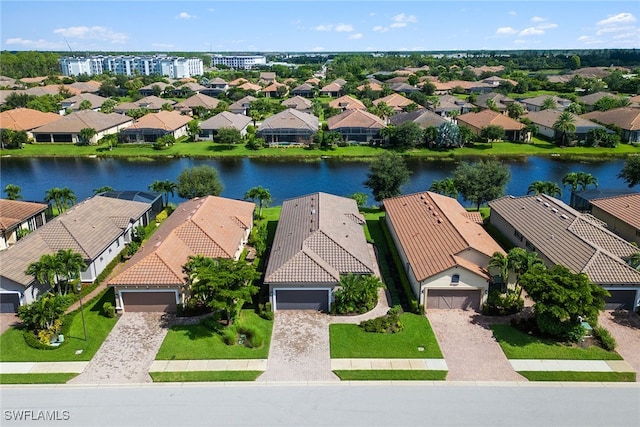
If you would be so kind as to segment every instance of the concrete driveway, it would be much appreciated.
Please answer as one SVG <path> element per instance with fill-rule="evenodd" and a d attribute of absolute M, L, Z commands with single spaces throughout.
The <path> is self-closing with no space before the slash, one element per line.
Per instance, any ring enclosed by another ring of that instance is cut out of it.
<path fill-rule="evenodd" d="M 257 381 L 339 381 L 338 377 L 331 371 L 329 336 L 329 316 L 320 312 L 308 311 L 284 311 L 276 311 L 266 372 L 259 377 Z"/>
<path fill-rule="evenodd" d="M 87 384 L 110 383 L 119 384 L 152 382 L 148 371 L 167 332 L 172 316 L 162 313 L 124 313 L 87 367 L 84 372 L 68 383 L 75 384 Z"/>
<path fill-rule="evenodd" d="M 455 310 L 429 310 L 427 316 L 435 333 L 449 369 L 447 381 L 527 381 L 514 371 L 488 326 L 487 318 L 473 311 Z"/>
<path fill-rule="evenodd" d="M 619 312 L 609 310 L 601 313 L 598 319 L 598 324 L 608 330 L 615 339 L 617 343 L 616 351 L 623 357 L 636 372 L 636 381 L 640 383 L 640 316 L 632 312 L 625 311 Z"/>

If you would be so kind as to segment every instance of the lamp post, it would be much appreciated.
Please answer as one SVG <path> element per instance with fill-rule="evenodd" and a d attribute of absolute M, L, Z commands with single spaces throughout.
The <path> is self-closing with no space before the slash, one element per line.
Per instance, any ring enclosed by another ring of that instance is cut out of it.
<path fill-rule="evenodd" d="M 81 294 L 82 286 L 81 282 L 79 281 L 77 285 L 77 290 L 79 294 L 79 299 L 81 312 L 83 327 L 84 334 L 84 338 L 85 342 L 87 340 L 86 325 L 84 316 L 82 298 Z"/>

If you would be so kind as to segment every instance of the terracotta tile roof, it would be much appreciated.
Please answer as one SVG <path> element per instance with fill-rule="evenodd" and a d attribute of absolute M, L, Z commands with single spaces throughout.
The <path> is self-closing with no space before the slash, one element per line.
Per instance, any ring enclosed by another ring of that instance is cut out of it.
<path fill-rule="evenodd" d="M 0 129 L 8 129 L 20 131 L 28 131 L 44 125 L 62 118 L 60 115 L 53 113 L 46 113 L 26 108 L 17 108 L 19 109 L 8 110 L 0 113 Z"/>
<path fill-rule="evenodd" d="M 151 204 L 96 196 L 76 204 L 67 211 L 26 236 L 8 250 L 0 252 L 0 265 L 2 265 L 2 276 L 27 287 L 34 281 L 33 277 L 23 274 L 30 263 L 38 260 L 41 255 L 54 253 L 61 249 L 72 249 L 82 255 L 85 260 L 94 260 L 123 233 L 126 225 L 137 220 L 151 208 Z"/>
<path fill-rule="evenodd" d="M 92 128 L 99 132 L 114 128 L 134 121 L 132 118 L 116 113 L 106 114 L 89 110 L 84 110 L 75 112 L 33 130 L 33 134 L 40 133 L 79 133 L 84 128 Z"/>
<path fill-rule="evenodd" d="M 635 228 L 640 230 L 640 194 L 635 193 L 622 196 L 589 200 L 591 204 L 617 218 Z"/>
<path fill-rule="evenodd" d="M 314 91 L 315 89 L 313 85 L 306 83 L 304 83 L 292 89 L 292 92 L 305 92 Z"/>
<path fill-rule="evenodd" d="M 110 280 L 109 285 L 165 285 L 178 286 L 184 284 L 185 279 L 182 269 L 189 256 L 198 255 L 215 258 L 234 258 L 238 249 L 244 240 L 245 232 L 251 227 L 255 205 L 253 203 L 212 196 L 193 199 L 180 205 L 156 231 L 152 237 L 125 265 L 121 273 Z"/>
<path fill-rule="evenodd" d="M 491 214 L 500 216 L 519 232 L 535 247 L 536 251 L 554 263 L 564 265 L 573 271 L 586 273 L 594 283 L 605 285 L 610 284 L 623 284 L 640 285 L 640 271 L 633 269 L 620 259 L 637 252 L 637 248 L 631 245 L 602 226 L 591 217 L 581 214 L 557 199 L 544 195 L 537 196 L 505 197 L 489 202 Z"/>
<path fill-rule="evenodd" d="M 337 92 L 341 91 L 342 87 L 343 86 L 335 82 L 331 82 L 320 89 L 320 92 Z"/>
<path fill-rule="evenodd" d="M 200 128 L 204 130 L 209 129 L 216 130 L 222 128 L 235 128 L 239 130 L 244 130 L 252 120 L 250 117 L 243 115 L 224 111 L 208 119 L 200 124 Z"/>
<path fill-rule="evenodd" d="M 582 115 L 581 117 L 588 120 L 592 120 L 606 124 L 612 124 L 625 130 L 636 131 L 640 130 L 640 108 L 633 108 L 625 107 L 623 108 L 618 108 L 605 111 L 595 111 Z"/>
<path fill-rule="evenodd" d="M 228 83 L 229 86 L 238 86 L 244 83 L 248 82 L 248 80 L 243 78 L 238 78 L 233 80 Z"/>
<path fill-rule="evenodd" d="M 567 99 L 555 96 L 545 95 L 530 98 L 522 99 L 521 102 L 526 105 L 531 105 L 539 107 L 543 106 L 547 99 L 551 98 L 554 102 L 555 109 L 561 109 L 571 104 L 571 101 Z"/>
<path fill-rule="evenodd" d="M 285 106 L 288 108 L 292 108 L 302 110 L 307 109 L 311 109 L 313 105 L 312 101 L 306 98 L 299 96 L 295 96 L 285 100 L 281 102 L 281 105 Z"/>
<path fill-rule="evenodd" d="M 176 104 L 175 104 L 174 108 L 179 109 L 184 108 L 191 109 L 195 107 L 203 107 L 207 109 L 215 109 L 221 101 L 217 99 L 204 94 L 198 93 Z"/>
<path fill-rule="evenodd" d="M 77 95 L 81 93 L 81 90 L 67 85 L 48 85 L 44 86 L 33 87 L 23 91 L 30 95 L 40 96 L 48 95 L 56 95 L 60 93 L 61 88 L 63 88 L 73 95 Z"/>
<path fill-rule="evenodd" d="M 278 88 L 282 87 L 286 87 L 286 84 L 281 83 L 277 82 L 273 82 L 273 83 L 267 86 L 262 89 L 265 92 L 276 92 Z"/>
<path fill-rule="evenodd" d="M 314 85 L 318 85 L 320 83 L 320 79 L 313 77 L 306 80 L 305 83 L 313 84 Z"/>
<path fill-rule="evenodd" d="M 258 91 L 262 90 L 262 87 L 259 85 L 254 83 L 248 82 L 247 82 L 237 86 L 237 87 L 244 90 L 249 90 Z"/>
<path fill-rule="evenodd" d="M 86 82 L 75 82 L 68 85 L 68 86 L 79 90 L 83 93 L 91 93 L 98 92 L 101 86 L 101 82 L 91 80 Z"/>
<path fill-rule="evenodd" d="M 327 121 L 327 123 L 329 130 L 337 130 L 345 128 L 356 128 L 377 129 L 381 129 L 386 126 L 385 122 L 377 116 L 364 110 L 356 109 L 350 109 L 352 110 L 347 110 L 335 116 L 330 117 Z"/>
<path fill-rule="evenodd" d="M 173 132 L 186 125 L 192 118 L 181 114 L 177 111 L 159 111 L 161 112 L 147 114 L 139 119 L 133 124 L 127 128 L 127 132 L 143 129 L 160 129 Z"/>
<path fill-rule="evenodd" d="M 44 211 L 49 206 L 46 204 L 14 200 L 0 199 L 0 231 L 10 230 L 35 215 Z"/>
<path fill-rule="evenodd" d="M 80 105 L 85 99 L 91 103 L 91 108 L 94 109 L 101 107 L 103 103 L 107 100 L 107 98 L 91 93 L 81 93 L 81 94 L 62 100 L 61 103 L 62 108 L 71 108 L 74 110 L 80 110 Z"/>
<path fill-rule="evenodd" d="M 399 94 L 395 93 L 389 95 L 382 98 L 377 99 L 373 101 L 373 104 L 377 106 L 381 102 L 385 102 L 388 106 L 392 107 L 396 111 L 401 111 L 405 107 L 415 102 Z"/>
<path fill-rule="evenodd" d="M 269 130 L 282 129 L 300 129 L 307 130 L 311 132 L 316 132 L 319 128 L 319 122 L 318 118 L 310 114 L 301 112 L 294 109 L 287 109 L 264 120 L 258 129 L 258 132 Z"/>
<path fill-rule="evenodd" d="M 470 215 L 455 199 L 430 192 L 423 192 L 384 200 L 383 203 L 388 219 L 392 224 L 417 280 L 422 281 L 439 273 L 457 265 L 484 276 L 483 267 L 464 259 L 458 255 L 470 249 L 485 255 L 488 260 L 496 252 L 505 253 L 477 221 L 477 217 Z"/>
<path fill-rule="evenodd" d="M 154 90 L 154 86 L 157 86 L 162 91 L 163 91 L 169 86 L 174 86 L 164 82 L 155 82 L 140 88 L 139 90 L 145 91 Z"/>
<path fill-rule="evenodd" d="M 45 77 L 41 76 L 37 77 L 28 77 L 22 78 L 19 80 L 25 83 L 40 83 L 47 79 L 49 77 L 44 76 Z"/>
<path fill-rule="evenodd" d="M 339 282 L 341 274 L 353 273 L 370 274 L 374 271 L 362 225 L 364 221 L 360 215 L 357 206 L 353 200 L 324 193 L 314 193 L 309 195 L 287 200 L 283 204 L 265 276 L 265 283 L 326 283 L 335 284 Z"/>
<path fill-rule="evenodd" d="M 366 110 L 366 106 L 359 100 L 352 97 L 348 95 L 345 95 L 340 97 L 329 102 L 329 107 L 339 109 L 355 109 Z"/>
<path fill-rule="evenodd" d="M 458 124 L 467 124 L 473 128 L 480 129 L 484 128 L 490 125 L 494 125 L 501 126 L 505 131 L 518 130 L 522 130 L 525 126 L 521 123 L 507 116 L 491 110 L 483 110 L 477 113 L 469 113 L 463 114 L 457 117 Z"/>
<path fill-rule="evenodd" d="M 186 88 L 192 91 L 193 92 L 199 92 L 208 88 L 196 82 L 190 82 L 183 85 L 177 87 L 176 90 L 180 90 L 184 88 Z"/>
<path fill-rule="evenodd" d="M 369 89 L 374 92 L 381 92 L 383 89 L 382 84 L 375 82 L 370 82 L 361 85 L 357 87 L 357 90 L 361 91 L 365 90 L 368 85 Z"/>

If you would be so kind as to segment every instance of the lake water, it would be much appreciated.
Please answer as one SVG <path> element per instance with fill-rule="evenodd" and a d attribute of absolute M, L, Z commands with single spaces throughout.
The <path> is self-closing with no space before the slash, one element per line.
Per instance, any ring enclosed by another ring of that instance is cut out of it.
<path fill-rule="evenodd" d="M 366 178 L 369 166 L 367 162 L 330 159 L 312 160 L 281 160 L 248 158 L 226 159 L 198 159 L 188 158 L 148 160 L 85 158 L 20 158 L 2 157 L 0 161 L 0 178 L 2 188 L 9 183 L 21 186 L 24 200 L 42 201 L 46 190 L 56 186 L 72 188 L 79 201 L 93 195 L 93 189 L 107 185 L 119 190 L 146 190 L 152 181 L 168 179 L 174 181 L 183 169 L 196 165 L 206 164 L 217 168 L 224 186 L 222 196 L 240 199 L 249 188 L 260 185 L 269 189 L 276 205 L 288 198 L 319 191 L 345 196 L 357 192 L 363 192 L 370 195 L 369 204 L 374 203 L 371 193 L 363 184 Z M 532 157 L 519 161 L 504 161 L 510 168 L 512 177 L 507 187 L 507 194 L 524 195 L 530 183 L 537 180 L 561 182 L 563 176 L 570 171 L 586 171 L 597 177 L 601 188 L 626 188 L 624 182 L 616 177 L 624 164 L 624 160 L 610 160 L 599 162 L 568 162 L 551 158 Z M 403 194 L 427 190 L 433 181 L 448 177 L 459 163 L 451 161 L 433 161 L 410 159 L 407 163 L 412 172 L 410 180 L 403 188 Z M 568 201 L 569 193 L 565 188 L 561 199 Z M 182 200 L 175 196 L 171 200 L 177 204 Z"/>

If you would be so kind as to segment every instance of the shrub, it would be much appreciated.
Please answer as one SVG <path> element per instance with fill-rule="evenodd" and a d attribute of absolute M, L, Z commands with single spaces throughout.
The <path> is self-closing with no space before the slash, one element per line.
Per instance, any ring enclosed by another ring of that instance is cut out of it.
<path fill-rule="evenodd" d="M 237 341 L 237 335 L 235 331 L 229 329 L 225 329 L 221 334 L 223 342 L 228 346 L 235 345 Z"/>
<path fill-rule="evenodd" d="M 162 222 L 167 219 L 168 215 L 168 213 L 166 209 L 164 209 L 156 215 L 156 219 L 155 217 L 156 222 Z"/>
<path fill-rule="evenodd" d="M 335 292 L 335 302 L 333 306 L 333 311 L 339 314 L 360 313 L 364 313 L 374 308 L 377 303 L 377 290 L 381 283 L 378 277 L 349 274 L 342 277 L 340 282 L 341 288 Z"/>
<path fill-rule="evenodd" d="M 272 310 L 271 309 L 271 304 L 272 303 L 268 302 L 265 304 L 261 304 L 261 303 L 257 305 L 257 314 L 262 318 L 266 320 L 273 320 L 274 316 L 274 314 Z"/>
<path fill-rule="evenodd" d="M 105 302 L 102 307 L 102 315 L 108 318 L 113 318 L 116 316 L 116 312 L 115 308 L 111 302 Z"/>
<path fill-rule="evenodd" d="M 41 350 L 53 350 L 59 347 L 53 347 L 49 345 L 41 342 L 32 331 L 26 330 L 23 333 L 24 338 L 27 345 L 33 348 Z"/>
<path fill-rule="evenodd" d="M 608 330 L 599 326 L 593 328 L 594 334 L 599 341 L 602 347 L 603 348 L 608 351 L 614 351 L 617 345 L 615 338 L 612 336 Z"/>
<path fill-rule="evenodd" d="M 394 306 L 388 310 L 387 314 L 383 316 L 361 322 L 359 326 L 367 332 L 384 333 L 396 333 L 402 331 L 403 325 L 400 320 L 400 314 L 403 312 L 399 306 Z"/>
<path fill-rule="evenodd" d="M 260 332 L 256 329 L 252 327 L 243 325 L 236 328 L 238 336 L 244 339 L 237 341 L 246 347 L 253 348 L 257 348 L 261 347 L 264 343 L 264 338 Z"/>
<path fill-rule="evenodd" d="M 498 289 L 490 292 L 486 302 L 483 306 L 483 314 L 491 316 L 500 316 L 514 314 L 520 312 L 524 307 L 524 300 L 515 293 L 509 294 L 502 294 Z"/>

